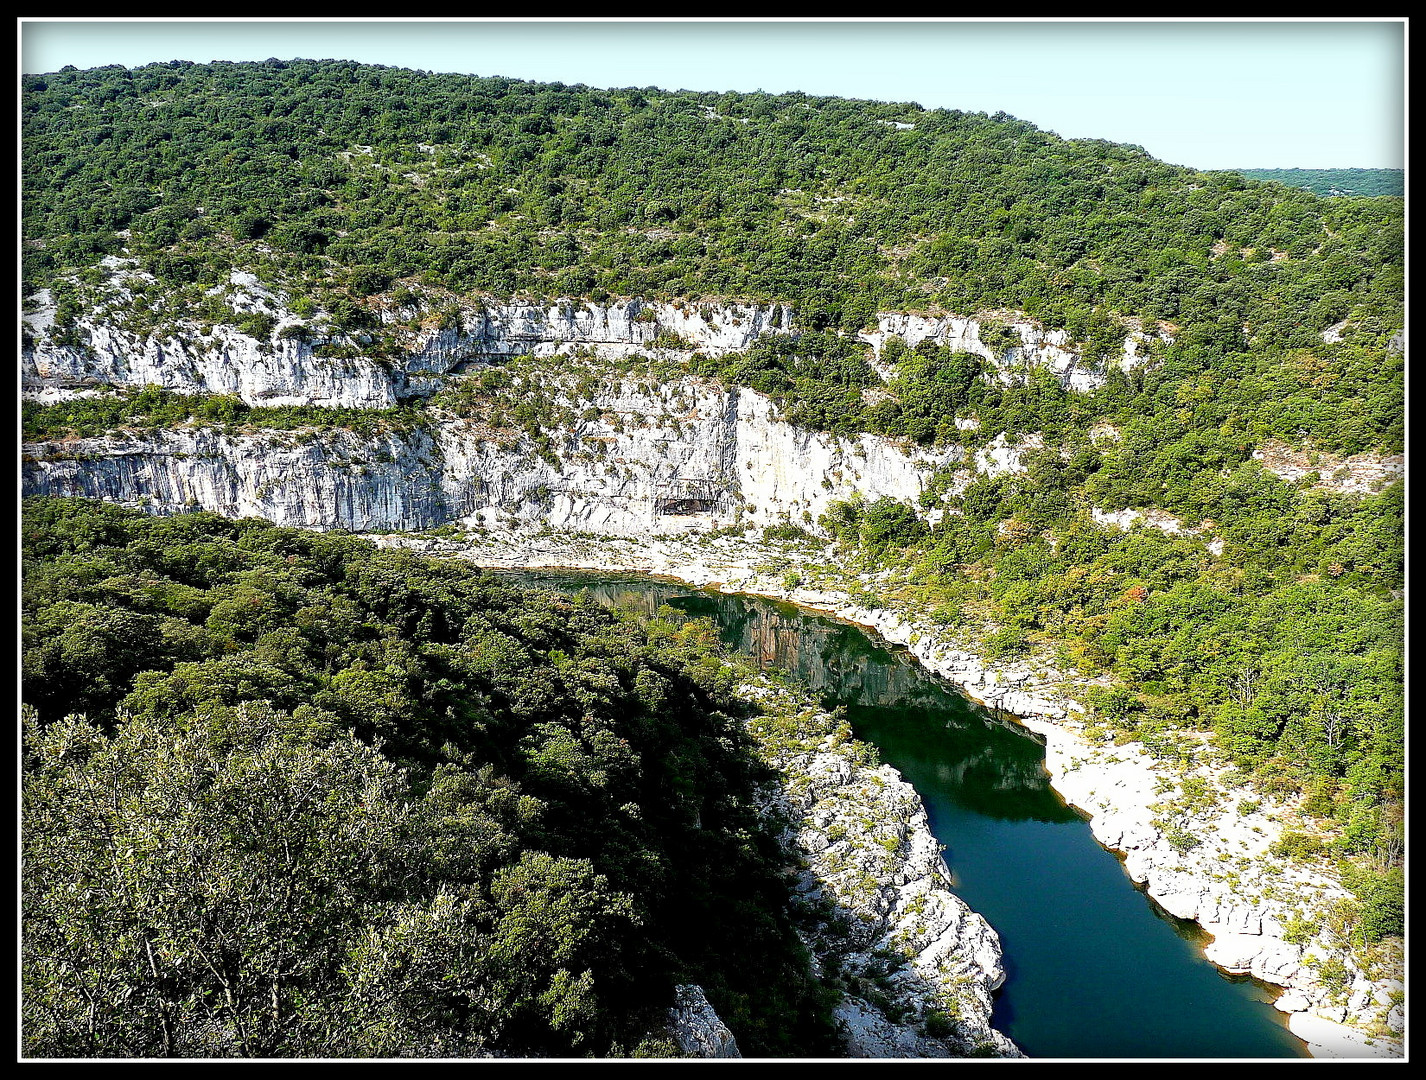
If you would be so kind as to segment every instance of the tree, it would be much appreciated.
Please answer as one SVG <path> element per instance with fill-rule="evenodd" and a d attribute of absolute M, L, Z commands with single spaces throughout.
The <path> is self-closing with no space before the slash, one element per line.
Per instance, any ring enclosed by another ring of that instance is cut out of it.
<path fill-rule="evenodd" d="M 25 1051 L 36 1056 L 256 1056 L 343 1052 L 342 1036 L 327 1018 L 351 990 L 344 966 L 347 952 L 367 926 L 391 919 L 393 902 L 412 882 L 419 824 L 400 771 L 376 751 L 348 737 L 321 746 L 304 743 L 290 720 L 262 705 L 229 710 L 212 707 L 188 714 L 181 724 L 148 717 L 124 719 L 113 739 L 79 716 L 28 733 L 25 783 L 23 1029 Z"/>

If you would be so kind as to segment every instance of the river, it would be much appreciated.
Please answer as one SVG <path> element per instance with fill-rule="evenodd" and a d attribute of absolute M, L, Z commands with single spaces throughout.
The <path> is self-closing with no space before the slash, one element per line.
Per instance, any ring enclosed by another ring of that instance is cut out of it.
<path fill-rule="evenodd" d="M 1201 955 L 1202 931 L 1164 912 L 1130 880 L 1115 856 L 1097 843 L 1084 819 L 1053 791 L 1043 765 L 1043 744 L 1031 731 L 970 701 L 903 651 L 879 644 L 858 628 L 769 600 L 708 592 L 648 578 L 527 572 L 511 575 L 522 583 L 566 592 L 585 591 L 601 603 L 652 613 L 662 606 L 713 620 L 727 646 L 762 666 L 791 673 L 816 693 L 826 707 L 844 706 L 857 736 L 870 744 L 918 790 L 951 869 L 956 892 L 1000 933 L 1008 973 L 992 1022 L 1034 1058 L 1307 1058 L 1306 1046 L 1288 1032 L 1285 1017 L 1269 1004 L 1277 991 L 1251 979 L 1224 975 Z"/>

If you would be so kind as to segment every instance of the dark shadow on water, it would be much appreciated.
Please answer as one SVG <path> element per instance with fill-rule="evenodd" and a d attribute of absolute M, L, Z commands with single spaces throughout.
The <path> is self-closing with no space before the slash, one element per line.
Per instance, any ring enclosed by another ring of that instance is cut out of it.
<path fill-rule="evenodd" d="M 1130 881 L 1118 859 L 1094 840 L 1084 815 L 1068 806 L 1049 784 L 1042 739 L 1002 715 L 969 701 L 953 685 L 928 673 L 906 651 L 879 643 L 858 628 L 781 603 L 701 591 L 653 579 L 540 573 L 517 576 L 532 584 L 651 614 L 663 609 L 712 620 L 727 647 L 760 665 L 795 675 L 830 708 L 843 706 L 857 736 L 872 744 L 921 794 L 932 830 L 946 849 L 957 892 L 1001 934 L 1007 975 L 993 1014 L 995 1024 L 1034 1058 L 1305 1058 L 1305 1046 L 1286 1029 L 1286 1019 L 1269 1005 L 1275 992 L 1250 978 L 1224 975 L 1201 955 L 1207 936 L 1197 925 L 1170 915 Z"/>

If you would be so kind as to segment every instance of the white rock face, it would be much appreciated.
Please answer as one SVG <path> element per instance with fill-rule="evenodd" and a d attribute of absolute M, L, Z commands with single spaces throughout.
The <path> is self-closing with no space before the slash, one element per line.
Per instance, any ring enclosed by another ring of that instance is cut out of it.
<path fill-rule="evenodd" d="M 553 494 L 548 507 L 530 509 L 540 520 L 558 526 L 623 535 L 704 531 L 740 521 L 759 524 L 817 519 L 833 500 L 859 492 L 872 499 L 883 496 L 914 500 L 924 486 L 929 468 L 954 454 L 908 456 L 888 440 L 869 435 L 846 439 L 805 431 L 779 421 L 769 400 L 749 391 L 718 392 L 691 385 L 676 418 L 669 416 L 661 398 L 625 384 L 617 397 L 602 397 L 597 405 L 613 417 L 581 426 L 580 441 L 566 443 L 558 468 L 526 456 L 516 463 L 502 459 L 489 443 L 465 443 L 448 449 L 449 461 L 468 460 L 470 475 L 502 476 L 508 471 L 515 487 L 547 486 Z M 591 446 L 602 447 L 602 456 L 588 459 L 580 451 Z M 511 505 L 511 497 L 492 499 L 492 505 Z"/>
<path fill-rule="evenodd" d="M 30 444 L 25 449 L 23 494 L 82 496 L 142 507 L 161 514 L 203 509 L 234 517 L 263 517 L 281 526 L 358 529 L 429 529 L 450 520 L 451 512 L 439 483 L 441 465 L 439 447 L 428 435 L 364 437 L 345 431 L 287 433 L 282 431 L 232 437 L 210 429 L 183 429 L 143 437 L 83 440 L 59 444 Z"/>
<path fill-rule="evenodd" d="M 229 326 L 216 326 L 209 337 L 139 338 L 106 324 L 87 326 L 88 345 L 84 348 L 41 344 L 22 354 L 22 386 L 28 393 L 51 387 L 74 390 L 155 386 L 182 393 L 235 394 L 251 405 L 289 405 L 312 404 L 335 407 L 385 408 L 395 404 L 407 384 L 407 371 L 393 371 L 369 358 L 331 359 L 315 356 L 312 345 L 290 340 L 260 342 Z M 420 370 L 420 360 L 414 357 L 407 370 Z"/>
<path fill-rule="evenodd" d="M 1263 464 L 1265 468 L 1291 485 L 1311 477 L 1313 487 L 1349 494 L 1365 494 L 1374 492 L 1405 476 L 1405 455 L 1381 455 L 1364 453 L 1345 457 L 1294 448 L 1277 441 L 1269 441 L 1253 452 L 1252 457 Z"/>
<path fill-rule="evenodd" d="M 400 339 L 404 354 L 394 361 L 371 355 L 369 333 L 342 333 L 321 319 L 305 320 L 293 313 L 285 298 L 262 285 L 253 274 L 234 272 L 229 286 L 215 290 L 236 313 L 269 315 L 274 321 L 270 338 L 261 341 L 228 325 L 215 326 L 205 336 L 192 321 L 175 318 L 176 332 L 142 336 L 121 329 L 105 316 L 91 313 L 77 322 L 82 345 L 58 345 L 52 339 L 55 309 L 47 290 L 36 294 L 25 324 L 35 343 L 22 351 L 22 391 L 160 387 L 177 392 L 235 394 L 251 405 L 313 404 L 333 407 L 380 408 L 434 391 L 443 376 L 469 366 L 521 355 L 552 356 L 581 347 L 609 358 L 665 347 L 714 355 L 747 349 L 762 336 L 795 331 L 791 306 L 721 303 L 562 300 L 544 305 L 513 301 L 463 302 L 445 310 L 442 320 L 411 330 L 404 320 L 420 309 L 387 307 L 376 312 Z M 1011 367 L 1023 363 L 1048 368 L 1069 388 L 1086 392 L 1104 384 L 1104 372 L 1067 347 L 1067 331 L 1048 331 L 1023 315 L 996 319 L 1016 334 L 1019 344 L 996 353 L 980 339 L 984 319 L 897 313 L 879 314 L 877 330 L 860 336 L 881 351 L 890 335 L 901 336 L 911 347 L 926 339 L 987 358 L 1008 378 Z M 110 260 L 110 295 L 124 302 L 132 298 L 129 284 L 152 279 L 129 268 L 129 260 Z M 1131 330 L 1118 363 L 1125 370 L 1143 361 L 1144 332 Z M 290 335 L 300 326 L 304 340 Z"/>
<path fill-rule="evenodd" d="M 987 446 L 976 452 L 975 459 L 976 471 L 981 475 L 992 477 L 1021 473 L 1027 470 L 1021 459 L 1030 452 L 1044 447 L 1043 437 L 1029 434 L 1013 447 L 1008 441 L 1006 436 L 1002 431 Z"/>
<path fill-rule="evenodd" d="M 397 362 L 360 355 L 370 335 L 343 335 L 317 324 L 308 342 L 282 336 L 284 331 L 302 322 L 249 275 L 233 275 L 236 292 L 228 301 L 235 310 L 267 313 L 276 319 L 271 339 L 259 340 L 223 324 L 204 337 L 193 324 L 181 324 L 177 336 L 136 336 L 96 317 L 79 320 L 84 346 L 57 345 L 49 338 L 54 308 L 46 303 L 25 319 L 36 343 L 22 352 L 22 389 L 29 393 L 49 389 L 138 388 L 152 384 L 175 392 L 236 394 L 250 405 L 308 404 L 332 407 L 386 408 L 405 398 L 429 394 L 438 384 L 438 377 L 468 366 L 519 355 L 550 356 L 582 346 L 607 357 L 654 349 L 654 341 L 681 339 L 680 347 L 712 354 L 744 350 L 763 335 L 791 330 L 792 311 L 785 305 L 673 305 L 630 300 L 601 305 L 570 300 L 547 306 L 510 302 L 461 307 L 458 325 L 401 331 L 405 353 Z M 323 346 L 348 347 L 359 354 L 343 360 L 319 355 Z"/>
<path fill-rule="evenodd" d="M 1155 528 L 1169 535 L 1178 536 L 1201 536 L 1216 524 L 1206 518 L 1199 527 L 1186 527 L 1180 519 L 1157 508 L 1128 508 L 1111 512 L 1091 506 L 1089 515 L 1097 524 L 1109 526 L 1126 531 L 1136 526 L 1145 526 Z M 1214 556 L 1222 555 L 1227 542 L 1219 536 L 1205 541 L 1205 548 Z"/>
<path fill-rule="evenodd" d="M 1310 1045 L 1314 1058 L 1343 1059 L 1388 1058 L 1400 1057 L 1399 1049 L 1387 1042 L 1369 1039 L 1359 1031 L 1312 1014 L 1297 1012 L 1289 1017 L 1289 1030 Z"/>
<path fill-rule="evenodd" d="M 661 335 L 675 334 L 691 348 L 714 354 L 745 350 L 761 336 L 792 331 L 792 309 L 786 305 L 652 303 L 635 299 L 601 305 L 586 301 L 563 301 L 550 306 L 510 303 L 490 303 L 462 319 L 469 333 L 492 354 L 554 355 L 565 345 L 613 346 L 615 356 L 624 350 L 620 347 L 647 348 Z"/>
<path fill-rule="evenodd" d="M 1352 324 L 1348 318 L 1330 326 L 1321 332 L 1321 336 L 1324 343 L 1331 344 L 1340 342 L 1343 338 L 1344 331 Z"/>
<path fill-rule="evenodd" d="M 802 714 L 793 732 L 759 717 L 748 722 L 748 729 L 782 779 L 770 796 L 769 809 L 790 824 L 783 843 L 803 866 L 795 889 L 805 904 L 823 900 L 832 907 L 831 922 L 807 941 L 823 968 L 834 962 L 844 975 L 873 981 L 908 1019 L 890 1020 L 887 1011 L 854 994 L 846 995 L 836 1011 L 852 1057 L 1022 1057 L 1013 1043 L 990 1026 L 992 994 L 1005 979 L 999 938 L 986 922 L 950 890 L 951 878 L 917 792 L 892 767 L 866 765 L 844 722 L 823 714 Z M 767 684 L 744 687 L 745 692 L 768 700 L 780 693 Z"/>
<path fill-rule="evenodd" d="M 552 456 L 541 456 L 523 433 L 495 433 L 474 422 L 452 420 L 439 425 L 433 435 L 389 435 L 366 440 L 342 429 L 226 435 L 212 429 L 184 429 L 155 435 L 26 445 L 24 493 L 85 496 L 138 504 L 166 514 L 196 508 L 234 516 L 265 516 L 279 524 L 360 529 L 427 529 L 455 521 L 492 524 L 508 520 L 629 536 L 709 531 L 738 521 L 759 525 L 817 519 L 833 500 L 853 495 L 915 500 L 935 465 L 959 459 L 959 448 L 908 455 L 889 440 L 869 435 L 841 438 L 799 429 L 779 420 L 770 400 L 750 391 L 723 392 L 690 380 L 671 388 L 648 388 L 629 381 L 595 400 L 602 419 L 581 422 Z"/>
<path fill-rule="evenodd" d="M 741 1058 L 734 1036 L 717 1014 L 700 986 L 690 984 L 676 987 L 676 1005 L 669 1010 L 668 1026 L 673 1039 L 683 1053 L 694 1057 L 712 1059 Z"/>
<path fill-rule="evenodd" d="M 1097 524 L 1110 525 L 1122 530 L 1127 530 L 1137 525 L 1143 525 L 1157 529 L 1170 535 L 1196 535 L 1201 529 L 1185 527 L 1180 519 L 1156 508 L 1128 508 L 1113 512 L 1103 511 L 1096 507 L 1091 507 L 1091 517 Z"/>
<path fill-rule="evenodd" d="M 859 334 L 860 339 L 873 344 L 879 355 L 890 337 L 900 337 L 909 348 L 928 340 L 956 351 L 980 355 L 1000 369 L 1001 379 L 1009 381 L 1011 369 L 1020 363 L 1049 369 L 1066 388 L 1086 393 L 1105 384 L 1108 377 L 1101 364 L 1087 360 L 1069 347 L 1069 333 L 1064 330 L 1047 330 L 1027 317 L 1011 314 L 997 318 L 995 322 L 1012 330 L 1019 340 L 1015 346 L 1001 350 L 993 349 L 982 340 L 981 331 L 987 320 L 949 315 L 941 316 L 907 313 L 886 313 L 878 315 L 878 330 Z M 1118 365 L 1126 371 L 1145 362 L 1144 345 L 1150 336 L 1171 340 L 1161 335 L 1148 335 L 1132 329 L 1126 336 Z"/>

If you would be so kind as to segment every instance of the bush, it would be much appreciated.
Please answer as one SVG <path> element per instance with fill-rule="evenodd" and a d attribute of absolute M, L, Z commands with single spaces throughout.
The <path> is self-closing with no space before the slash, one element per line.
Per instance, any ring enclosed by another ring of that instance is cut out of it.
<path fill-rule="evenodd" d="M 1320 856 L 1325 848 L 1319 837 L 1299 832 L 1287 831 L 1270 849 L 1273 854 L 1289 858 L 1305 860 Z"/>
<path fill-rule="evenodd" d="M 860 519 L 859 537 L 863 546 L 871 552 L 880 553 L 891 547 L 907 547 L 923 542 L 929 537 L 929 530 L 910 505 L 888 497 L 883 497 L 866 507 Z"/>
<path fill-rule="evenodd" d="M 1343 881 L 1361 903 L 1359 927 L 1363 944 L 1370 944 L 1389 936 L 1401 936 L 1404 931 L 1404 871 L 1399 866 L 1382 871 L 1352 868 L 1343 874 Z"/>
<path fill-rule="evenodd" d="M 1025 629 L 1009 625 L 989 635 L 983 641 L 983 654 L 990 659 L 1004 659 L 1024 654 L 1028 650 L 1029 644 Z"/>
<path fill-rule="evenodd" d="M 1170 825 L 1164 828 L 1164 834 L 1170 845 L 1178 854 L 1183 855 L 1202 844 L 1202 840 L 1187 829 L 1177 825 Z"/>

